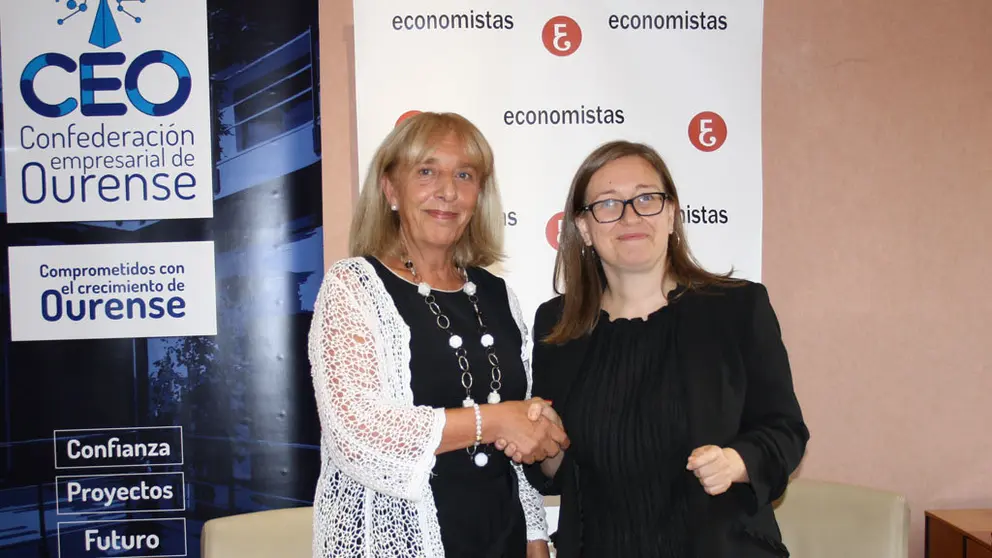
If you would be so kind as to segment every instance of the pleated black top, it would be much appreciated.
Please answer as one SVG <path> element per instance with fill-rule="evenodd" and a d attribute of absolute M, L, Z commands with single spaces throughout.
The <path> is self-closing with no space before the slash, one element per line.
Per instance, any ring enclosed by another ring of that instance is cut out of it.
<path fill-rule="evenodd" d="M 582 515 L 583 556 L 623 556 L 681 558 L 689 555 L 687 525 L 687 484 L 693 476 L 685 469 L 690 452 L 683 385 L 678 376 L 673 308 L 664 307 L 644 319 L 619 319 L 612 321 L 604 311 L 590 339 L 589 350 L 579 371 L 562 418 L 572 441 L 571 449 L 577 466 Z"/>

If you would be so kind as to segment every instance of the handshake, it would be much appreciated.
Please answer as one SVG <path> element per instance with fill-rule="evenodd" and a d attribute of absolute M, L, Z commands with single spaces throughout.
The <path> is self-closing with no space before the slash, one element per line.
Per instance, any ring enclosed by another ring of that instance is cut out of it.
<path fill-rule="evenodd" d="M 526 401 L 507 401 L 495 406 L 493 410 L 500 413 L 495 422 L 498 426 L 495 432 L 495 447 L 517 463 L 531 464 L 556 457 L 569 446 L 569 439 L 563 428 L 561 419 L 551 406 L 551 402 L 536 397 Z"/>

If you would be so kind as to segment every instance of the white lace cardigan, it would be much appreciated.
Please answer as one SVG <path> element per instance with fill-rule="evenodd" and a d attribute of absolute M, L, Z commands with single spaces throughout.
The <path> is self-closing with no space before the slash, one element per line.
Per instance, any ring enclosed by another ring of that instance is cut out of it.
<path fill-rule="evenodd" d="M 309 355 L 321 427 L 321 469 L 314 502 L 313 558 L 344 557 L 444 557 L 434 498 L 429 481 L 445 422 L 445 410 L 413 405 L 410 366 L 410 331 L 372 265 L 363 258 L 349 258 L 337 262 L 327 271 L 317 297 L 309 339 Z M 527 482 L 520 465 L 514 464 L 519 483 L 519 494 L 526 520 L 528 540 L 548 539 L 543 497 Z M 527 378 L 527 398 L 531 395 L 530 340 L 514 293 L 507 287 L 509 306 L 524 340 L 520 352 Z"/>

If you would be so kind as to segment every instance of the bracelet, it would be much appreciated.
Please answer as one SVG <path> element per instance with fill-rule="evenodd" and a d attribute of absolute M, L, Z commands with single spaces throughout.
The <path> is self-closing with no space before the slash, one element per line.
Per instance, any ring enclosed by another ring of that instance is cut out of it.
<path fill-rule="evenodd" d="M 481 410 L 478 404 L 473 404 L 472 406 L 475 414 L 476 434 L 474 445 L 470 448 L 466 448 L 466 450 L 477 467 L 484 467 L 488 464 L 489 457 L 485 452 L 478 452 L 479 446 L 482 442 L 482 419 Z"/>
<path fill-rule="evenodd" d="M 476 433 L 475 446 L 477 447 L 482 441 L 482 419 L 481 410 L 478 404 L 473 404 L 473 408 L 475 415 Z"/>

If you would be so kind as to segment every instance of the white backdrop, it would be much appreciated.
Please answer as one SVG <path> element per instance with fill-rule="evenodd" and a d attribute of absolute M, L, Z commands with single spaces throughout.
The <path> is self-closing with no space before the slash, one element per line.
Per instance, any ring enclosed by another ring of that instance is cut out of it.
<path fill-rule="evenodd" d="M 686 2 L 635 0 L 600 2 L 566 0 L 481 2 L 460 0 L 355 1 L 357 115 L 359 168 L 364 173 L 375 149 L 401 115 L 411 110 L 458 112 L 474 122 L 492 143 L 507 220 L 506 248 L 509 255 L 503 274 L 520 298 L 525 314 L 531 319 L 538 304 L 552 296 L 552 273 L 555 250 L 546 233 L 558 230 L 553 218 L 562 209 L 571 177 L 583 158 L 599 144 L 614 139 L 642 141 L 654 146 L 669 163 L 682 200 L 691 248 L 706 267 L 720 272 L 735 268 L 738 276 L 760 281 L 762 204 L 761 159 L 761 98 L 762 2 L 758 0 L 717 0 Z M 726 136 L 719 135 L 717 118 L 694 118 L 704 112 L 716 112 L 726 125 Z M 584 123 L 563 123 L 563 119 L 575 120 L 575 110 L 584 110 Z"/>
<path fill-rule="evenodd" d="M 557 222 L 574 171 L 587 154 L 603 142 L 615 139 L 642 141 L 655 147 L 669 164 L 682 201 L 689 243 L 705 267 L 718 273 L 734 268 L 737 276 L 760 281 L 762 209 L 761 126 L 761 62 L 763 5 L 761 0 L 712 0 L 700 1 L 616 0 L 609 2 L 564 0 L 483 2 L 459 0 L 355 0 L 357 114 L 359 168 L 364 173 L 377 146 L 401 116 L 409 111 L 453 111 L 473 120 L 493 146 L 506 217 L 506 250 L 510 257 L 501 272 L 518 295 L 528 320 L 541 302 L 551 297 Z M 549 523 L 557 524 L 557 510 L 549 508 Z"/>

